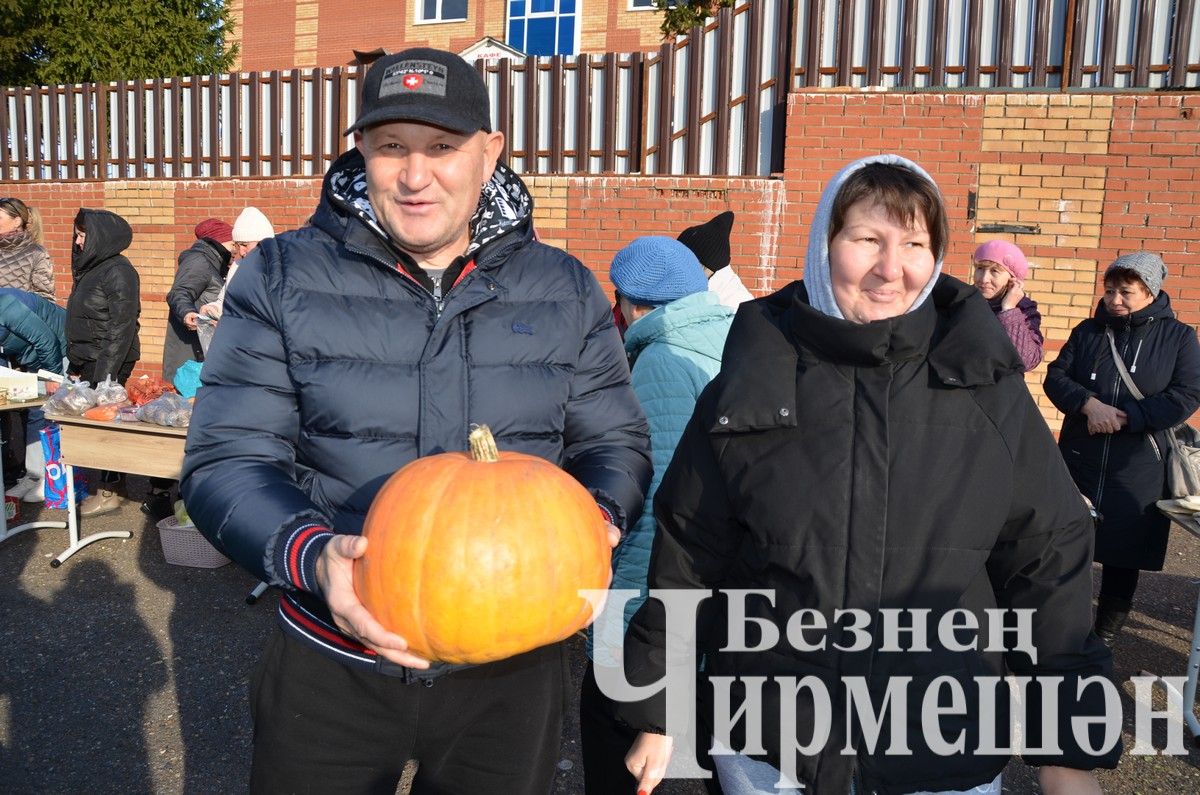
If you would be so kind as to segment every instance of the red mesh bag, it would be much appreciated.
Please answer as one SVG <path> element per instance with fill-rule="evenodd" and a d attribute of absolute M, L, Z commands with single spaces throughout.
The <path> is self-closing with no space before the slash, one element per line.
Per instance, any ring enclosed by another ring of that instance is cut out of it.
<path fill-rule="evenodd" d="M 160 378 L 146 375 L 142 375 L 137 379 L 132 378 L 127 381 L 125 387 L 129 400 L 136 406 L 141 406 L 159 397 L 166 392 L 175 392 L 174 388 Z"/>

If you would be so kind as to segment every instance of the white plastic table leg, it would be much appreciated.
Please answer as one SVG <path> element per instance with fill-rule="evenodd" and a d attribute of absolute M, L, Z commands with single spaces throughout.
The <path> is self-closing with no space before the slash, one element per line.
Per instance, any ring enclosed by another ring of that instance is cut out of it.
<path fill-rule="evenodd" d="M 109 538 L 130 539 L 133 531 L 105 531 L 91 534 L 81 538 L 79 532 L 74 482 L 74 473 L 73 466 L 67 464 L 64 468 L 67 481 L 68 511 L 68 526 L 70 546 L 53 559 L 50 563 L 51 567 L 57 568 L 67 559 L 81 549 L 97 541 Z"/>

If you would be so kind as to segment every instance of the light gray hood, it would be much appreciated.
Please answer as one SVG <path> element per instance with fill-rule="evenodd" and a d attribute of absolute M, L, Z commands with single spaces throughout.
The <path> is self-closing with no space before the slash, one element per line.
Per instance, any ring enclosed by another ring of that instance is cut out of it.
<path fill-rule="evenodd" d="M 849 176 L 867 165 L 877 163 L 899 166 L 910 170 L 937 187 L 936 183 L 927 172 L 914 162 L 895 154 L 881 154 L 863 158 L 852 162 L 843 168 L 833 177 L 824 190 L 818 204 L 810 230 L 803 277 L 810 305 L 824 314 L 841 319 L 845 319 L 834 298 L 831 284 L 828 242 L 832 208 L 836 196 Z M 944 252 L 937 257 L 934 270 L 929 280 L 907 312 L 912 312 L 921 306 L 931 292 L 942 270 Z"/>

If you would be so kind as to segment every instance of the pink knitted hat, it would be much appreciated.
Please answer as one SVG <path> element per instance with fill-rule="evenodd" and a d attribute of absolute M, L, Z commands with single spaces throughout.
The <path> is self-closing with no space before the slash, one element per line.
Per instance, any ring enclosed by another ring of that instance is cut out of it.
<path fill-rule="evenodd" d="M 1028 276 L 1029 264 L 1020 248 L 1013 244 L 1004 240 L 996 239 L 983 244 L 974 252 L 973 262 L 987 261 L 994 262 L 1002 266 L 1016 279 L 1024 280 Z"/>

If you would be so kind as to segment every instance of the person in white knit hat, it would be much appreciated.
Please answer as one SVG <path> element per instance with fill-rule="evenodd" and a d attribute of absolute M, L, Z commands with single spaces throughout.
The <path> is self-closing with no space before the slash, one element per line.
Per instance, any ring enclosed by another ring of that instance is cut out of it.
<path fill-rule="evenodd" d="M 224 285 L 215 301 L 208 303 L 201 307 L 201 313 L 215 321 L 220 319 L 226 291 L 229 283 L 233 278 L 240 263 L 258 244 L 262 239 L 275 237 L 272 224 L 262 211 L 255 207 L 249 205 L 240 213 L 233 226 L 234 261 L 229 268 Z"/>

